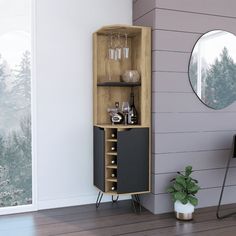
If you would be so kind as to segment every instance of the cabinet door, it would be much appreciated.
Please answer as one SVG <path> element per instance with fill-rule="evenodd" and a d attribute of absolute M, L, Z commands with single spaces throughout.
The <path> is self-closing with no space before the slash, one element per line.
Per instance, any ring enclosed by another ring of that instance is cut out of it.
<path fill-rule="evenodd" d="M 117 154 L 118 152 L 117 161 L 117 193 L 126 193 L 148 191 L 149 189 L 149 128 L 134 128 L 129 130 L 121 131 L 117 132 Z"/>
<path fill-rule="evenodd" d="M 94 143 L 93 147 L 94 147 L 93 153 L 94 159 L 94 185 L 102 191 L 104 192 L 105 190 L 105 147 L 105 136 L 104 129 L 102 129 L 98 127 L 94 127 Z"/>

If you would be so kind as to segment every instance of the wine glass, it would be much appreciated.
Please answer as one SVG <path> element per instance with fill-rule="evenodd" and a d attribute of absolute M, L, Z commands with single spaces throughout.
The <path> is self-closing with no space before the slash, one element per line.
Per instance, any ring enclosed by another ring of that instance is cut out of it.
<path fill-rule="evenodd" d="M 130 110 L 130 107 L 129 102 L 123 102 L 122 105 L 122 111 L 124 115 L 125 121 L 125 125 L 127 125 L 127 117 Z"/>
<path fill-rule="evenodd" d="M 122 55 L 122 51 L 121 44 L 120 34 L 117 35 L 117 41 L 116 50 L 115 54 L 116 52 L 116 60 L 121 60 Z"/>
<path fill-rule="evenodd" d="M 126 60 L 127 59 L 129 58 L 129 54 L 128 39 L 128 35 L 126 32 L 125 37 L 125 46 L 123 48 L 123 56 Z"/>
<path fill-rule="evenodd" d="M 110 43 L 108 50 L 108 57 L 110 60 L 114 60 L 115 58 L 115 50 L 113 44 L 113 36 L 111 32 L 110 37 L 110 41 L 109 45 Z"/>

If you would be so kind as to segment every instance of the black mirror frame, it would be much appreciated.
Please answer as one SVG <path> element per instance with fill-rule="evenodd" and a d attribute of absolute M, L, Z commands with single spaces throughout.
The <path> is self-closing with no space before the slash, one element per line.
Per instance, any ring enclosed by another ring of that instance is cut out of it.
<path fill-rule="evenodd" d="M 232 32 L 220 29 L 212 29 L 214 30 L 209 30 L 204 33 L 203 32 L 199 38 L 198 36 L 198 38 L 194 44 L 191 51 L 189 60 L 188 65 L 188 79 L 191 87 L 194 93 L 201 102 L 203 104 L 207 107 L 211 109 L 216 110 L 216 111 L 221 110 L 229 106 L 234 103 L 229 104 L 229 105 L 222 108 L 218 109 L 215 108 L 210 106 L 207 104 L 202 100 L 201 100 L 195 91 L 192 84 L 190 79 L 190 75 L 189 70 L 190 72 L 190 66 L 191 60 L 193 53 L 195 47 L 198 42 L 204 35 L 213 31 L 224 31 L 233 35 L 236 37 L 236 35 L 233 33 Z"/>

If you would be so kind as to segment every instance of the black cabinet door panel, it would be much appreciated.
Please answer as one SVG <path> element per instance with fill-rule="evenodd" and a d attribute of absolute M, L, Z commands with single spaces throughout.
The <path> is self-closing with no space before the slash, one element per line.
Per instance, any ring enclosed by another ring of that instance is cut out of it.
<path fill-rule="evenodd" d="M 105 157 L 104 159 L 105 151 L 105 138 L 104 129 L 102 129 L 98 127 L 94 127 L 94 143 L 93 147 L 94 147 L 93 153 L 94 159 L 94 185 L 102 191 L 104 192 L 105 190 Z"/>
<path fill-rule="evenodd" d="M 117 132 L 117 154 L 118 152 L 117 161 L 118 168 L 117 171 L 117 178 L 118 182 L 117 187 L 117 193 L 126 193 L 148 191 L 149 189 L 149 128 L 134 128 L 129 130 L 121 131 Z"/>

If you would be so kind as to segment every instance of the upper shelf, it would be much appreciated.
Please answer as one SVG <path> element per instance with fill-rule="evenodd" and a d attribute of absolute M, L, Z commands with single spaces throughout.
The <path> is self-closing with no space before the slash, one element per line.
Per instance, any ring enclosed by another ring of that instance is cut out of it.
<path fill-rule="evenodd" d="M 98 81 L 97 86 L 112 87 L 132 87 L 141 86 L 141 82 L 135 82 L 137 83 L 131 82 L 99 82 Z"/>

